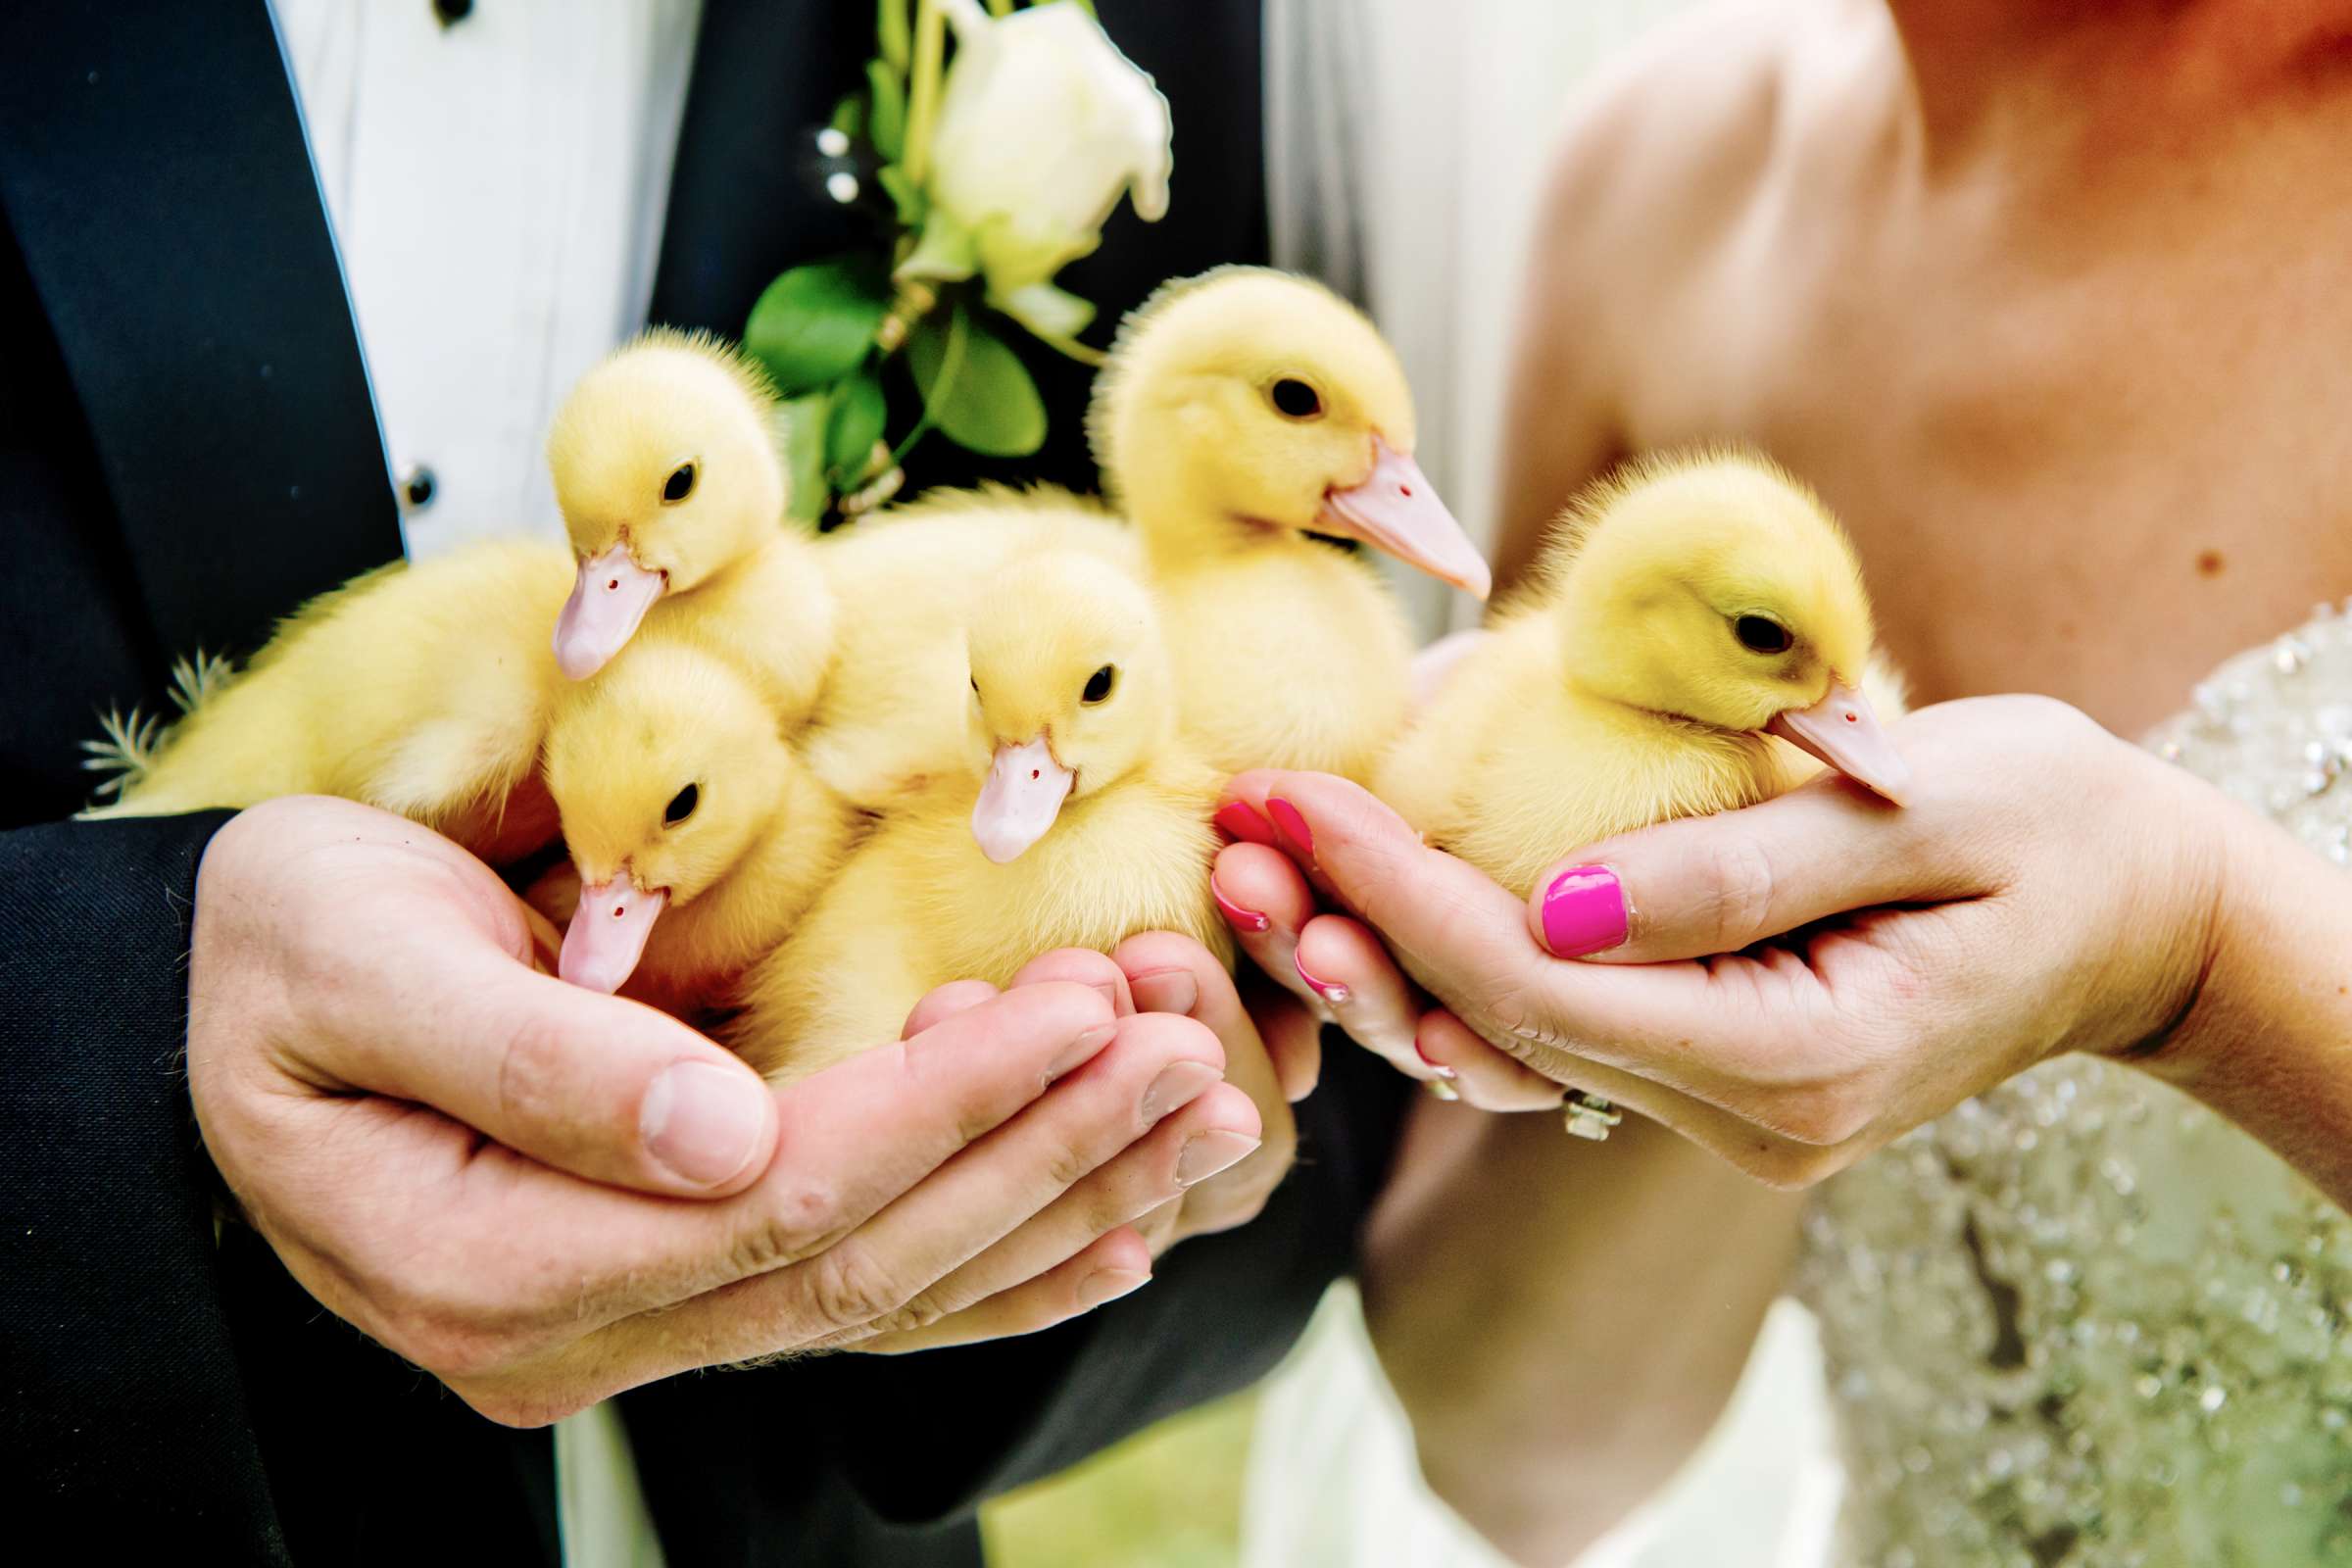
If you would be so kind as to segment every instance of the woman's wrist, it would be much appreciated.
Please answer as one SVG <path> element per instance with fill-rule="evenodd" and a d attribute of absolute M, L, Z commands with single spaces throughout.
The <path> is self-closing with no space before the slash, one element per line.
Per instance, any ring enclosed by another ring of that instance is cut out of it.
<path fill-rule="evenodd" d="M 2352 1201 L 2352 881 L 2272 825 L 2247 813 L 2225 808 L 2220 816 L 2220 868 L 2196 983 L 2175 1025 L 2132 1061 L 2234 1121 L 2309 1174 L 2339 1202 Z"/>

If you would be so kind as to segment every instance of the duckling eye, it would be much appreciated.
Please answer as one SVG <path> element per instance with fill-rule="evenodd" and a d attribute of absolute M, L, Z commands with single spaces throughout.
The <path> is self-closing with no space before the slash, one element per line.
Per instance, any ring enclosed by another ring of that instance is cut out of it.
<path fill-rule="evenodd" d="M 679 466 L 668 477 L 662 489 L 662 501 L 664 505 L 680 503 L 692 493 L 698 476 L 697 463 L 689 462 Z"/>
<path fill-rule="evenodd" d="M 1311 385 L 1298 378 L 1286 377 L 1274 381 L 1268 389 L 1268 397 L 1276 411 L 1287 418 L 1304 420 L 1315 418 L 1323 413 L 1321 397 Z"/>
<path fill-rule="evenodd" d="M 1113 688 L 1116 675 L 1115 665 L 1106 664 L 1099 669 L 1089 678 L 1082 695 L 1083 702 L 1089 705 L 1099 704 L 1107 699 Z"/>
<path fill-rule="evenodd" d="M 1734 634 L 1742 647 L 1751 652 L 1763 655 L 1775 655 L 1787 652 L 1793 644 L 1792 634 L 1782 624 L 1768 617 L 1759 615 L 1744 615 L 1737 618 L 1733 625 Z"/>
<path fill-rule="evenodd" d="M 672 798 L 664 809 L 663 818 L 665 825 L 675 825 L 691 815 L 699 803 L 699 790 L 697 784 L 689 783 Z"/>

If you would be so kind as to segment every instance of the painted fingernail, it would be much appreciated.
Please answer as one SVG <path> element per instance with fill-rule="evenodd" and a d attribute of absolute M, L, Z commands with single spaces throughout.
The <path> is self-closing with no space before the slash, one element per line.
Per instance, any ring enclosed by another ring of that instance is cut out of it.
<path fill-rule="evenodd" d="M 1277 836 L 1271 824 L 1253 808 L 1245 803 L 1236 801 L 1221 806 L 1213 816 L 1214 824 L 1229 837 L 1239 841 L 1253 843 L 1271 848 L 1278 847 Z"/>
<path fill-rule="evenodd" d="M 1072 1044 L 1048 1069 L 1049 1081 L 1057 1079 L 1076 1069 L 1101 1052 L 1116 1035 L 1116 1025 L 1105 1023 L 1089 1029 L 1075 1039 Z"/>
<path fill-rule="evenodd" d="M 671 1065 L 649 1085 L 640 1105 L 640 1134 L 649 1152 L 677 1176 L 697 1186 L 713 1186 L 740 1174 L 755 1154 L 763 1136 L 768 1115 L 767 1091 L 740 1074 L 706 1062 L 686 1061 Z"/>
<path fill-rule="evenodd" d="M 1231 1167 L 1260 1147 L 1260 1140 L 1228 1130 L 1214 1130 L 1196 1135 L 1183 1148 L 1176 1166 L 1176 1179 L 1179 1187 L 1187 1188 Z"/>
<path fill-rule="evenodd" d="M 1558 957 L 1579 957 L 1620 947 L 1629 935 L 1627 904 L 1617 874 L 1603 866 L 1583 866 L 1564 871 L 1546 888 L 1542 907 L 1542 923 L 1546 947 Z"/>
<path fill-rule="evenodd" d="M 1199 1000 L 1199 983 L 1192 971 L 1180 966 L 1128 977 L 1137 1011 L 1145 1012 L 1190 1014 Z"/>
<path fill-rule="evenodd" d="M 1294 965 L 1301 980 L 1328 1004 L 1336 1006 L 1350 1001 L 1351 993 L 1347 986 L 1319 979 L 1307 970 L 1300 956 L 1294 951 Z"/>
<path fill-rule="evenodd" d="M 1140 1117 L 1148 1125 L 1154 1124 L 1172 1111 L 1196 1099 L 1223 1076 L 1216 1068 L 1204 1062 L 1188 1060 L 1176 1062 L 1163 1069 L 1147 1090 L 1139 1104 Z"/>
<path fill-rule="evenodd" d="M 1443 1102 L 1457 1102 L 1460 1099 L 1459 1093 L 1451 1083 L 1441 1080 L 1428 1080 L 1423 1083 L 1423 1088 L 1430 1097 Z"/>
<path fill-rule="evenodd" d="M 1269 797 L 1266 803 L 1267 813 L 1283 837 L 1311 862 L 1314 852 L 1313 834 L 1305 819 L 1293 805 L 1284 799 Z"/>
<path fill-rule="evenodd" d="M 1270 928 L 1270 918 L 1262 912 L 1248 908 L 1234 902 L 1222 892 L 1212 875 L 1210 882 L 1212 897 L 1220 910 L 1230 923 L 1241 930 L 1253 933 L 1264 932 Z"/>
<path fill-rule="evenodd" d="M 1148 1273 L 1124 1269 L 1103 1269 L 1087 1276 L 1074 1290 L 1074 1298 L 1080 1311 L 1091 1310 L 1118 1298 L 1129 1295 L 1151 1281 L 1152 1276 Z"/>
<path fill-rule="evenodd" d="M 1417 1055 L 1432 1071 L 1438 1079 L 1449 1082 L 1458 1078 L 1458 1070 L 1438 1061 L 1429 1054 L 1416 1038 L 1414 1048 Z"/>

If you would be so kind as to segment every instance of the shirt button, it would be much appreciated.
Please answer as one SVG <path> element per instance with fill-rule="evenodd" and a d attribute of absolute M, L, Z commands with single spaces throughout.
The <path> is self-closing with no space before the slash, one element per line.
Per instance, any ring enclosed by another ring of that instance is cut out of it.
<path fill-rule="evenodd" d="M 423 510 L 431 505 L 437 493 L 437 479 L 432 470 L 423 465 L 417 465 L 409 469 L 399 480 L 400 495 L 406 510 L 413 512 Z"/>
<path fill-rule="evenodd" d="M 472 0 L 432 0 L 432 8 L 436 16 L 444 26 L 450 26 L 466 19 L 473 9 Z"/>

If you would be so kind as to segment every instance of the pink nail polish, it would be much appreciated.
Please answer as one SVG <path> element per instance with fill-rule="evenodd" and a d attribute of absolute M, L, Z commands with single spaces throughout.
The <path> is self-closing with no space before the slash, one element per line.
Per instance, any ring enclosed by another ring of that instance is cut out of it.
<path fill-rule="evenodd" d="M 1415 1054 L 1431 1069 L 1438 1079 L 1448 1082 L 1458 1079 L 1458 1070 L 1438 1061 L 1428 1054 L 1416 1037 L 1414 1044 Z"/>
<path fill-rule="evenodd" d="M 1335 1006 L 1346 1004 L 1351 997 L 1350 991 L 1345 986 L 1320 980 L 1305 969 L 1302 959 L 1294 952 L 1294 965 L 1300 978 L 1327 1004 Z"/>
<path fill-rule="evenodd" d="M 1212 818 L 1216 826 L 1232 839 L 1272 848 L 1279 847 L 1276 833 L 1269 822 L 1246 803 L 1235 801 L 1220 807 Z"/>
<path fill-rule="evenodd" d="M 1583 866 L 1564 871 L 1546 888 L 1542 907 L 1542 923 L 1546 947 L 1558 957 L 1579 957 L 1622 946 L 1629 934 L 1628 907 L 1617 874 L 1603 866 Z"/>
<path fill-rule="evenodd" d="M 1312 831 L 1303 817 L 1294 806 L 1286 800 L 1270 797 L 1266 801 L 1266 810 L 1281 835 L 1311 862 L 1313 858 L 1314 842 Z"/>
<path fill-rule="evenodd" d="M 1241 930 L 1255 933 L 1264 932 L 1270 928 L 1270 919 L 1266 914 L 1242 906 L 1224 895 L 1212 876 L 1210 885 L 1213 900 L 1228 921 Z"/>

